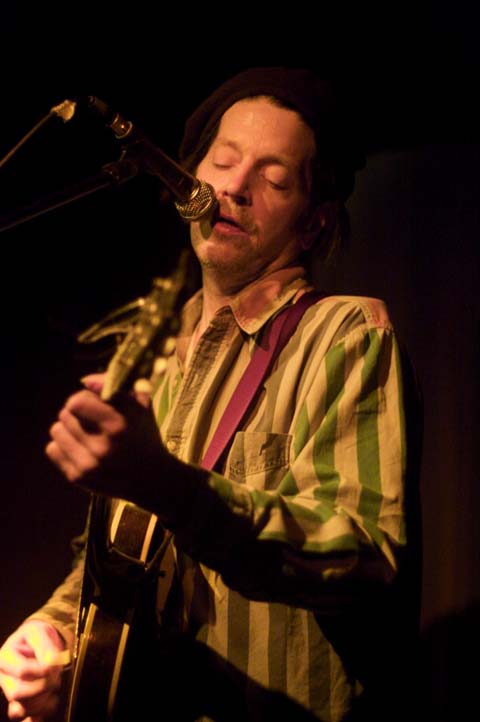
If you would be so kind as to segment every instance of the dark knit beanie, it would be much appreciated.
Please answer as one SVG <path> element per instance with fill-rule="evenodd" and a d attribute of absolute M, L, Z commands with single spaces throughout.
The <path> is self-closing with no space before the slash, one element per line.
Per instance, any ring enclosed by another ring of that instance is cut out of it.
<path fill-rule="evenodd" d="M 205 155 L 213 139 L 213 133 L 225 111 L 238 101 L 250 97 L 262 95 L 273 96 L 286 106 L 297 111 L 314 132 L 316 141 L 318 162 L 327 171 L 330 181 L 324 189 L 324 196 L 346 200 L 353 189 L 355 171 L 361 169 L 365 163 L 364 153 L 353 132 L 352 113 L 340 99 L 331 84 L 321 79 L 308 69 L 273 67 L 258 67 L 246 70 L 226 81 L 201 103 L 186 122 L 184 134 L 179 151 L 180 162 L 189 167 L 196 165 Z"/>

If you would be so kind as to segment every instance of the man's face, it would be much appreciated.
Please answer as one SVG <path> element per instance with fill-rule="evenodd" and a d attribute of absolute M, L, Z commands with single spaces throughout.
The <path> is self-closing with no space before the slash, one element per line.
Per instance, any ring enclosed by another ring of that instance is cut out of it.
<path fill-rule="evenodd" d="M 308 193 L 310 186 L 310 162 L 315 152 L 314 134 L 295 111 L 275 106 L 264 97 L 239 101 L 229 108 L 222 117 L 217 136 L 197 169 L 197 177 L 214 185 L 220 208 L 212 219 L 192 223 L 191 231 L 192 243 L 203 270 L 204 283 L 211 280 L 225 292 L 233 293 L 255 279 L 290 264 L 304 248 L 304 225 L 308 204 Z"/>

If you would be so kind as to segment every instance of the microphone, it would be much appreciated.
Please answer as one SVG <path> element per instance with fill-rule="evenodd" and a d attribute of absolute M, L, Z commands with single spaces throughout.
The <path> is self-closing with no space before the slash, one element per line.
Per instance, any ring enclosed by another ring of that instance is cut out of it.
<path fill-rule="evenodd" d="M 106 125 L 113 130 L 115 137 L 121 141 L 129 143 L 129 149 L 147 172 L 160 178 L 175 197 L 175 205 L 181 217 L 187 221 L 196 221 L 211 212 L 217 203 L 214 188 L 209 184 L 196 178 L 183 168 L 157 147 L 129 121 L 111 109 L 106 103 L 94 96 L 87 96 L 87 105 L 103 119 Z"/>

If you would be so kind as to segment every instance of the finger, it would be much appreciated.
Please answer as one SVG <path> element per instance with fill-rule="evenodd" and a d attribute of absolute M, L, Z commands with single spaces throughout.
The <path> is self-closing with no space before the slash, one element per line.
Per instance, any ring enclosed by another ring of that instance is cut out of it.
<path fill-rule="evenodd" d="M 30 715 L 37 715 L 48 716 L 52 714 L 58 706 L 59 700 L 59 695 L 51 691 L 45 693 L 28 700 L 18 700 L 25 710 L 25 714 Z"/>
<path fill-rule="evenodd" d="M 43 623 L 33 619 L 25 624 L 23 630 L 24 639 L 33 652 L 38 662 L 43 665 L 47 671 L 52 668 L 64 666 L 63 664 L 68 663 L 70 655 L 61 636 L 53 626 Z"/>
<path fill-rule="evenodd" d="M 145 408 L 149 408 L 151 404 L 151 397 L 149 394 L 141 392 L 136 391 L 135 394 L 135 398 L 138 402 L 140 404 Z"/>
<path fill-rule="evenodd" d="M 93 431 L 86 431 L 77 417 L 72 414 L 68 408 L 63 408 L 59 415 L 60 420 L 73 437 L 84 447 L 90 451 L 93 456 L 99 459 L 107 455 L 112 446 L 108 435 L 100 430 L 96 433 Z"/>
<path fill-rule="evenodd" d="M 100 395 L 104 385 L 106 373 L 98 373 L 96 374 L 89 374 L 81 378 L 81 383 L 89 390 L 99 395 Z"/>
<path fill-rule="evenodd" d="M 72 661 L 72 657 L 71 653 L 69 649 L 63 649 L 63 650 L 55 652 L 51 650 L 47 650 L 43 659 L 43 663 L 49 667 L 58 667 L 62 668 L 68 666 Z"/>
<path fill-rule="evenodd" d="M 30 658 L 25 657 L 24 654 L 18 653 L 16 649 L 8 647 L 3 649 L 0 658 L 0 677 L 3 685 L 3 677 L 8 678 L 32 679 L 36 677 L 40 676 L 44 673 L 44 669 L 33 656 Z"/>
<path fill-rule="evenodd" d="M 66 426 L 62 421 L 54 423 L 50 430 L 50 434 L 53 441 L 56 442 L 59 448 L 68 459 L 80 470 L 85 470 L 89 471 L 97 465 L 97 459 L 85 445 L 82 439 L 77 439 Z"/>
<path fill-rule="evenodd" d="M 150 406 L 153 389 L 151 382 L 147 379 L 142 378 L 137 380 L 134 385 L 133 392 L 134 397 L 144 408 L 148 408 Z"/>
<path fill-rule="evenodd" d="M 65 647 L 65 643 L 57 631 L 52 627 L 36 620 L 30 620 L 7 639 L 0 652 L 0 684 L 12 685 L 12 680 L 33 680 L 49 674 L 50 670 L 64 663 L 59 661 L 59 655 L 69 654 Z"/>
<path fill-rule="evenodd" d="M 83 423 L 91 424 L 95 427 L 114 432 L 121 431 L 125 426 L 125 421 L 120 413 L 114 409 L 114 407 L 101 400 L 97 395 L 90 391 L 86 390 L 77 393 L 70 397 L 65 404 L 65 408 L 67 409 Z"/>
<path fill-rule="evenodd" d="M 31 699 L 21 701 L 16 699 L 9 702 L 8 709 L 8 714 L 10 719 L 18 719 L 27 722 L 28 719 L 40 720 L 52 714 L 58 706 L 59 700 L 59 696 L 51 693 L 47 693 Z"/>
<path fill-rule="evenodd" d="M 18 701 L 23 704 L 42 696 L 49 695 L 59 688 L 61 681 L 61 675 L 60 668 L 55 668 L 41 677 L 34 679 L 28 681 L 12 677 L 5 678 L 2 684 L 5 696 L 8 701 Z"/>
<path fill-rule="evenodd" d="M 25 709 L 21 703 L 15 700 L 9 703 L 8 708 L 8 718 L 14 720 L 19 719 L 19 720 L 23 719 L 27 713 Z"/>
<path fill-rule="evenodd" d="M 70 482 L 75 482 L 80 480 L 86 471 L 86 470 L 81 467 L 77 460 L 71 458 L 57 442 L 58 441 L 53 440 L 46 446 L 45 451 L 47 457 L 51 460 Z"/>

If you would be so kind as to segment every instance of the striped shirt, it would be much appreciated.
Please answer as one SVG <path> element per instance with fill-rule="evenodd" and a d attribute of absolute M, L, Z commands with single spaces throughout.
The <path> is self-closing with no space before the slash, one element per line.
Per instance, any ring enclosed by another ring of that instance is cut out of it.
<path fill-rule="evenodd" d="M 323 298 L 308 308 L 257 395 L 218 470 L 209 474 L 208 491 L 186 504 L 185 518 L 175 532 L 176 582 L 182 628 L 232 664 L 246 681 L 245 693 L 254 709 L 257 686 L 286 694 L 321 720 L 336 722 L 343 719 L 364 686 L 337 642 L 336 624 L 346 630 L 353 611 L 375 609 L 382 590 L 393 585 L 406 541 L 404 494 L 407 455 L 400 352 L 383 302 L 363 297 L 335 296 Z M 226 406 L 269 322 L 276 313 L 309 289 L 302 268 L 286 268 L 245 288 L 230 305 L 220 309 L 194 347 L 192 343 L 202 307 L 201 291 L 185 305 L 176 351 L 168 360 L 167 369 L 152 402 L 166 448 L 183 461 L 199 465 Z M 80 573 L 78 568 L 41 611 L 32 616 L 53 620 L 67 637 L 71 634 L 72 602 Z"/>

